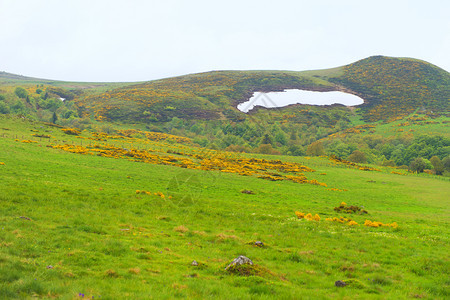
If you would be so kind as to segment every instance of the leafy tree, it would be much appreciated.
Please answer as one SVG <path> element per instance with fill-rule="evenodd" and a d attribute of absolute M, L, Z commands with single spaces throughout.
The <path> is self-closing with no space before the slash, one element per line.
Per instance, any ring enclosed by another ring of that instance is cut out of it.
<path fill-rule="evenodd" d="M 372 149 L 376 147 L 379 144 L 381 144 L 383 139 L 381 135 L 368 135 L 363 138 L 363 139 L 366 144 Z"/>
<path fill-rule="evenodd" d="M 401 144 L 397 146 L 396 145 L 395 150 L 393 150 L 389 159 L 394 161 L 396 165 L 403 165 L 408 164 L 404 159 L 404 146 L 405 145 Z"/>
<path fill-rule="evenodd" d="M 25 89 L 21 87 L 17 87 L 15 90 L 15 94 L 20 98 L 25 99 L 28 95 L 27 91 Z"/>
<path fill-rule="evenodd" d="M 450 171 L 450 156 L 446 156 L 448 157 L 445 157 L 442 161 L 444 167 L 446 171 Z"/>
<path fill-rule="evenodd" d="M 4 101 L 5 100 L 5 96 L 4 95 L 0 95 L 0 101 Z"/>
<path fill-rule="evenodd" d="M 246 140 L 249 141 L 253 141 L 262 136 L 263 133 L 261 128 L 260 128 L 253 123 L 248 123 L 247 125 L 247 129 L 242 137 Z"/>
<path fill-rule="evenodd" d="M 350 156 L 349 154 L 348 160 L 357 163 L 366 163 L 367 161 L 367 159 L 365 153 L 358 150 L 355 150 Z"/>
<path fill-rule="evenodd" d="M 383 160 L 382 165 L 382 166 L 386 166 L 395 167 L 395 162 L 391 160 L 385 160 L 387 159 Z"/>
<path fill-rule="evenodd" d="M 337 156 L 343 158 L 347 158 L 355 149 L 356 151 L 356 147 L 352 145 L 338 141 L 334 142 L 328 147 L 328 152 L 329 154 L 333 154 Z"/>
<path fill-rule="evenodd" d="M 419 158 L 414 159 L 411 163 L 409 167 L 409 170 L 412 172 L 418 173 L 422 173 L 426 167 L 427 164 L 423 158 L 417 157 Z"/>
<path fill-rule="evenodd" d="M 51 121 L 53 124 L 56 124 L 56 122 L 58 119 L 56 112 L 53 112 L 52 118 Z"/>
<path fill-rule="evenodd" d="M 233 135 L 225 135 L 221 140 L 222 149 L 223 148 L 225 148 L 231 145 L 241 145 L 245 144 L 245 141 L 241 138 L 237 136 Z"/>
<path fill-rule="evenodd" d="M 63 115 L 63 118 L 67 119 L 73 116 L 75 117 L 79 117 L 78 116 L 76 112 L 72 110 L 70 110 L 66 111 Z"/>
<path fill-rule="evenodd" d="M 386 159 L 391 159 L 391 155 L 394 150 L 395 150 L 395 146 L 389 143 L 387 143 L 383 145 L 380 145 L 376 148 L 379 150 L 380 154 L 385 156 Z"/>
<path fill-rule="evenodd" d="M 323 145 L 321 141 L 316 141 L 309 145 L 307 148 L 306 154 L 310 156 L 316 156 L 325 155 L 325 153 Z"/>
<path fill-rule="evenodd" d="M 196 134 L 200 134 L 202 130 L 202 129 L 199 125 L 195 123 L 195 124 L 192 125 L 189 130 L 194 133 Z"/>
<path fill-rule="evenodd" d="M 441 160 L 436 156 L 432 156 L 434 157 L 431 157 L 430 161 L 432 165 L 436 175 L 442 175 L 444 171 L 444 165 Z"/>
<path fill-rule="evenodd" d="M 22 113 L 25 107 L 22 101 L 18 100 L 17 100 L 13 106 L 11 106 L 11 109 L 16 113 Z"/>
<path fill-rule="evenodd" d="M 297 135 L 295 131 L 296 130 L 292 130 L 290 133 L 290 140 L 296 140 L 297 139 Z"/>
<path fill-rule="evenodd" d="M 9 107 L 6 103 L 2 102 L 0 102 L 0 114 L 8 114 L 10 112 Z"/>
<path fill-rule="evenodd" d="M 44 109 L 50 110 L 51 112 L 55 112 L 62 104 L 63 106 L 63 102 L 59 100 L 54 98 L 51 98 L 47 100 L 42 99 L 42 100 L 38 102 L 39 106 Z"/>
<path fill-rule="evenodd" d="M 277 132 L 279 133 L 276 133 L 275 137 L 275 141 L 280 144 L 282 145 L 286 145 L 287 143 L 287 139 L 285 134 L 281 131 Z"/>
<path fill-rule="evenodd" d="M 280 154 L 280 152 L 274 149 L 271 144 L 262 144 L 256 149 L 257 153 L 265 154 L 278 155 Z"/>
<path fill-rule="evenodd" d="M 173 117 L 171 121 L 169 123 L 171 127 L 181 129 L 184 125 L 183 120 L 177 117 Z"/>
<path fill-rule="evenodd" d="M 268 135 L 270 134 L 265 134 L 263 139 L 261 143 L 262 144 L 266 144 L 264 145 L 271 144 L 272 144 L 272 140 L 270 136 Z"/>
<path fill-rule="evenodd" d="M 286 154 L 289 155 L 297 156 L 301 156 L 305 155 L 305 151 L 304 150 L 301 146 L 296 145 L 292 145 L 288 147 Z"/>

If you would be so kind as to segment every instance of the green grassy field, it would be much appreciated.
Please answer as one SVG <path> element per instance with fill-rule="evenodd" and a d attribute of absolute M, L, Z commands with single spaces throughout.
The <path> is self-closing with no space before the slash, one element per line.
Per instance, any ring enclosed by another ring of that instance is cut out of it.
<path fill-rule="evenodd" d="M 0 117 L 0 163 L 0 210 L 0 299 L 19 298 L 171 299 L 175 298 L 304 299 L 400 299 L 413 298 L 444 299 L 449 297 L 449 215 L 450 183 L 448 179 L 430 175 L 397 175 L 390 172 L 397 169 L 384 168 L 380 171 L 362 171 L 332 164 L 327 158 L 264 156 L 257 157 L 301 163 L 316 170 L 305 176 L 326 183 L 328 187 L 284 181 L 274 182 L 253 177 L 214 171 L 203 171 L 89 155 L 80 155 L 46 147 L 50 144 L 80 144 L 88 141 L 64 134 L 60 129 L 18 118 Z M 248 256 L 256 265 L 253 276 L 225 272 L 226 265 L 239 255 Z M 339 214 L 332 209 L 342 202 L 365 207 L 369 215 Z M 164 149 L 168 144 L 136 140 L 130 147 Z M 399 224 L 397 228 L 363 226 L 365 220 Z M 351 218 L 359 224 L 355 226 L 324 220 L 340 216 Z M 320 222 L 296 218 L 295 211 L 320 215 Z M 336 280 L 344 280 L 349 284 L 344 287 L 335 287 Z M 37 138 L 31 134 L 51 135 L 51 139 Z M 263 241 L 264 247 L 255 246 L 254 241 Z M 241 190 L 252 190 L 254 194 L 244 194 Z M 199 266 L 190 265 L 195 259 Z M 136 194 L 137 190 L 151 192 Z M 23 143 L 32 139 L 37 143 Z"/>

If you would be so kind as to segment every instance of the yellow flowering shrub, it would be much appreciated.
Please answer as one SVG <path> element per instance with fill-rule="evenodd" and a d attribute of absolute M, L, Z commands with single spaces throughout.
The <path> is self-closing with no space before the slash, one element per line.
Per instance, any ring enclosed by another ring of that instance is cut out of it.
<path fill-rule="evenodd" d="M 389 224 L 389 223 L 384 224 L 381 222 L 366 220 L 364 224 L 365 226 L 378 228 L 379 227 L 387 227 L 398 228 L 398 224 L 395 222 Z"/>
<path fill-rule="evenodd" d="M 329 158 L 329 159 L 333 164 L 340 165 L 344 165 L 350 168 L 354 168 L 365 171 L 377 171 L 381 172 L 381 170 L 374 168 L 365 166 L 361 166 L 357 164 L 343 159 L 338 157 L 335 155 L 331 155 Z"/>
<path fill-rule="evenodd" d="M 64 145 L 54 145 L 49 147 L 79 154 L 86 154 L 118 159 L 127 159 L 131 161 L 174 166 L 184 168 L 209 171 L 214 170 L 229 173 L 234 173 L 244 176 L 254 176 L 263 179 L 274 181 L 279 181 L 288 180 L 297 183 L 318 185 L 326 187 L 326 183 L 318 182 L 316 179 L 308 180 L 303 173 L 316 171 L 298 163 L 252 158 L 240 157 L 239 155 L 226 152 L 211 150 L 207 152 L 189 148 L 182 145 L 163 144 L 170 148 L 164 152 L 159 149 L 138 149 L 134 148 L 130 145 L 120 147 L 106 143 L 100 143 L 82 146 L 66 144 Z M 94 139 L 100 142 L 106 142 L 112 136 L 102 133 L 96 133 L 93 138 L 78 137 L 85 139 Z M 150 143 L 146 140 L 143 140 L 121 136 L 121 143 L 131 144 L 134 141 Z"/>
<path fill-rule="evenodd" d="M 151 195 L 151 192 L 143 190 L 136 190 L 136 194 L 142 194 Z"/>
<path fill-rule="evenodd" d="M 82 133 L 78 130 L 73 128 L 62 128 L 64 129 L 60 129 L 66 134 L 71 135 L 78 135 Z"/>
<path fill-rule="evenodd" d="M 297 211 L 295 213 L 298 218 L 301 219 L 305 217 L 305 214 L 301 212 Z"/>
<path fill-rule="evenodd" d="M 161 192 L 157 192 L 154 194 L 164 199 L 165 197 L 165 195 Z"/>
<path fill-rule="evenodd" d="M 304 213 L 297 211 L 295 213 L 299 220 L 300 219 L 305 219 L 311 221 L 320 221 L 320 216 L 317 214 L 314 215 L 314 216 L 310 213 L 309 213 L 305 215 Z"/>
<path fill-rule="evenodd" d="M 352 219 L 343 217 L 342 216 L 340 217 L 326 218 L 326 221 L 330 221 L 334 222 L 343 223 L 341 224 L 347 223 L 352 221 Z"/>
<path fill-rule="evenodd" d="M 405 175 L 407 174 L 395 171 L 391 171 L 390 173 L 400 175 Z"/>

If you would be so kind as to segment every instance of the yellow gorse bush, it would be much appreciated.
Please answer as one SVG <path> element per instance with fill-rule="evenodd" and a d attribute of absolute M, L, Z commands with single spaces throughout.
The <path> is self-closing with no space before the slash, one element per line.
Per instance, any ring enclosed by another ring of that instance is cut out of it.
<path fill-rule="evenodd" d="M 71 135 L 78 135 L 82 133 L 78 130 L 73 128 L 62 128 L 64 129 L 60 129 L 66 134 Z"/>
<path fill-rule="evenodd" d="M 136 190 L 136 194 L 142 194 L 151 195 L 152 193 L 148 191 L 142 190 Z"/>
<path fill-rule="evenodd" d="M 354 225 L 358 225 L 358 223 L 349 218 L 346 218 L 341 216 L 341 217 L 326 218 L 325 220 L 328 221 L 335 222 L 343 224 L 346 224 L 352 226 Z"/>
<path fill-rule="evenodd" d="M 359 226 L 359 224 L 355 221 L 350 218 L 349 218 L 341 216 L 339 217 L 326 218 L 325 221 L 338 223 L 343 224 L 350 226 Z M 312 215 L 312 213 L 308 213 L 306 214 L 302 212 L 298 211 L 295 211 L 295 215 L 296 215 L 298 219 L 305 219 L 311 221 L 315 221 L 320 222 L 321 218 L 318 214 Z M 388 227 L 397 228 L 398 224 L 395 222 L 389 224 L 389 223 L 384 224 L 380 222 L 373 222 L 369 220 L 365 220 L 364 226 L 373 227 Z M 344 202 L 341 202 L 340 207 L 345 207 L 348 205 Z"/>
<path fill-rule="evenodd" d="M 298 218 L 301 219 L 305 217 L 305 214 L 301 212 L 297 211 L 295 213 Z"/>
<path fill-rule="evenodd" d="M 330 161 L 337 165 L 344 165 L 349 167 L 354 168 L 365 171 L 377 171 L 381 172 L 381 170 L 374 168 L 365 166 L 361 166 L 357 164 L 340 158 L 334 155 L 331 155 L 329 158 Z"/>
<path fill-rule="evenodd" d="M 299 220 L 300 219 L 305 219 L 311 221 L 320 221 L 320 216 L 317 214 L 314 215 L 314 216 L 310 213 L 309 213 L 305 215 L 304 213 L 297 211 L 295 213 Z"/>
<path fill-rule="evenodd" d="M 160 197 L 163 199 L 165 198 L 165 195 L 161 192 L 157 192 L 153 194 Z"/>
<path fill-rule="evenodd" d="M 121 159 L 127 159 L 132 161 L 175 166 L 183 168 L 210 171 L 214 170 L 229 173 L 235 173 L 244 176 L 255 176 L 259 178 L 274 181 L 280 181 L 287 180 L 297 183 L 318 185 L 327 187 L 326 183 L 319 182 L 316 180 L 308 180 L 304 174 L 306 172 L 313 172 L 316 171 L 299 163 L 287 162 L 283 162 L 280 160 L 269 160 L 263 159 L 242 157 L 237 154 L 212 150 L 206 153 L 193 149 L 184 148 L 181 146 L 168 146 L 172 148 L 165 151 L 168 154 L 160 154 L 165 150 L 141 149 L 136 149 L 129 145 L 131 149 L 126 149 L 108 144 L 91 144 L 83 146 L 65 144 L 63 145 L 55 145 L 50 147 L 74 153 L 87 155 L 95 155 L 112 158 Z M 101 138 L 108 137 L 107 135 L 97 134 L 96 136 Z"/>
<path fill-rule="evenodd" d="M 376 227 L 374 228 L 381 227 L 387 227 L 398 228 L 398 224 L 395 222 L 388 224 L 390 223 L 385 223 L 385 224 L 381 222 L 366 220 L 364 224 L 365 226 L 372 227 Z"/>
<path fill-rule="evenodd" d="M 405 175 L 407 174 L 395 171 L 391 171 L 390 173 L 400 175 Z"/>

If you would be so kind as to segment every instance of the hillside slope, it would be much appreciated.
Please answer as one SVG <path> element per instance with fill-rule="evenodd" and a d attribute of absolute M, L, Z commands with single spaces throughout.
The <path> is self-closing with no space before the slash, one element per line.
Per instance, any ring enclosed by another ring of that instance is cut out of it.
<path fill-rule="evenodd" d="M 450 196 L 449 182 L 431 175 L 415 175 L 398 169 L 386 168 L 375 169 L 345 164 L 325 158 L 248 155 L 206 150 L 167 135 L 127 138 L 85 131 L 78 136 L 65 134 L 67 129 L 25 119 L 0 116 L 0 149 L 9 149 L 0 153 L 0 298 L 11 299 L 47 298 L 68 299 L 172 299 L 176 298 L 257 299 L 402 299 L 413 298 L 448 299 Z M 225 270 L 226 265 L 241 254 L 253 259 L 254 267 Z M 364 208 L 364 212 L 352 213 L 350 207 Z M 346 287 L 335 287 L 337 280 L 347 282 Z M 305 176 L 310 181 L 298 180 Z"/>
<path fill-rule="evenodd" d="M 49 82 L 52 80 L 41 79 L 20 75 L 9 73 L 2 71 L 0 71 L 0 83 L 4 84 L 6 83 L 29 82 L 38 82 L 36 81 L 43 82 Z"/>
<path fill-rule="evenodd" d="M 254 91 L 281 91 L 288 88 L 310 89 L 315 90 L 332 90 L 334 85 L 326 81 L 310 76 L 304 76 L 297 72 L 269 71 L 213 71 L 204 73 L 194 74 L 148 82 L 116 89 L 100 94 L 94 94 L 84 98 L 80 98 L 76 103 L 84 111 L 95 114 L 97 118 L 102 119 L 138 122 L 167 121 L 174 117 L 190 119 L 219 119 L 225 116 L 232 118 L 237 111 L 236 106 L 250 97 Z"/>
<path fill-rule="evenodd" d="M 374 56 L 343 67 L 343 75 L 329 79 L 330 81 L 343 86 L 362 96 L 366 100 L 363 106 L 364 112 L 364 117 L 367 121 L 390 120 L 397 117 L 401 117 L 411 113 L 417 108 L 437 112 L 448 112 L 450 95 L 450 74 L 444 70 L 425 62 L 419 60 L 403 58 L 395 58 L 379 56 Z"/>
<path fill-rule="evenodd" d="M 355 94 L 365 99 L 365 103 L 360 106 L 363 118 L 368 121 L 389 120 L 405 116 L 419 108 L 439 113 L 447 113 L 450 94 L 450 74 L 444 70 L 425 62 L 413 59 L 374 56 L 340 68 L 325 70 L 298 72 L 288 71 L 216 71 L 189 75 L 153 81 L 111 90 L 104 93 L 80 97 L 76 103 L 84 113 L 94 114 L 98 119 L 119 120 L 123 122 L 138 122 L 167 121 L 174 117 L 193 119 L 235 119 L 237 111 L 236 105 L 245 101 L 256 91 L 280 91 L 289 88 L 323 91 L 344 91 Z"/>

